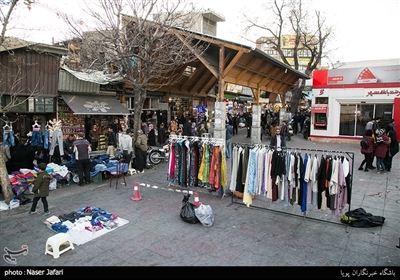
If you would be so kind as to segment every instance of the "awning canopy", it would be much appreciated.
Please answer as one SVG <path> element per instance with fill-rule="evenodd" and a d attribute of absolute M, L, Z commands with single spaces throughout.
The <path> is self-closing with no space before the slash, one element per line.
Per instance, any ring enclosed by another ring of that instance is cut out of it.
<path fill-rule="evenodd" d="M 100 115 L 131 115 L 127 108 L 124 107 L 117 98 L 112 96 L 92 95 L 83 95 L 65 94 L 61 94 L 62 98 L 75 114 Z"/>

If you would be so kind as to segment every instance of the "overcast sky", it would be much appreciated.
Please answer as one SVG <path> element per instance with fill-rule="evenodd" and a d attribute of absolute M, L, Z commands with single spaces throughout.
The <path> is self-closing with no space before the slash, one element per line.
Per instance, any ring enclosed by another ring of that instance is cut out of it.
<path fill-rule="evenodd" d="M 303 0 L 311 13 L 315 9 L 325 13 L 329 24 L 335 27 L 335 39 L 332 47 L 335 51 L 333 56 L 335 60 L 339 60 L 343 62 L 381 59 L 400 58 L 400 38 L 399 34 L 400 0 Z M 219 22 L 217 28 L 217 37 L 246 45 L 253 46 L 251 42 L 242 38 L 243 32 L 245 26 L 243 13 L 268 18 L 268 12 L 262 9 L 262 5 L 272 1 L 252 0 L 193 0 L 199 8 L 210 8 L 225 17 L 225 22 Z M 29 40 L 51 44 L 54 37 L 55 42 L 64 39 L 59 26 L 61 22 L 55 15 L 50 12 L 34 7 L 30 12 L 24 12 L 18 24 L 31 31 L 17 32 Z M 49 3 L 59 9 L 75 11 L 79 0 L 39 0 L 43 3 Z M 255 33 L 255 37 L 267 35 Z M 42 29 L 40 31 L 32 31 L 32 28 Z M 15 34 L 10 31 L 7 35 L 11 36 Z"/>

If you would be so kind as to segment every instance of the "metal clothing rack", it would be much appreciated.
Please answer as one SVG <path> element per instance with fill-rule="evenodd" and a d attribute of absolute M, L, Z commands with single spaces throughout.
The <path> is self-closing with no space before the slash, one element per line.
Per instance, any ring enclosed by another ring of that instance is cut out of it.
<path fill-rule="evenodd" d="M 225 139 L 219 138 L 212 138 L 204 135 L 205 137 L 192 136 L 178 135 L 170 135 L 169 138 L 170 140 L 170 144 L 175 143 L 178 141 L 185 140 L 202 141 L 206 141 L 215 145 L 219 146 L 223 146 L 225 143 Z M 167 187 L 173 186 L 175 184 L 172 182 L 170 180 Z M 168 155 L 171 156 L 171 153 Z"/>
<path fill-rule="evenodd" d="M 176 135 L 170 135 L 169 138 L 172 144 L 172 141 L 189 140 L 207 141 L 217 145 L 222 145 L 225 143 L 225 139 L 219 138 L 204 137 L 194 136 Z"/>
<path fill-rule="evenodd" d="M 323 150 L 319 149 L 297 148 L 291 148 L 283 147 L 281 151 L 286 151 L 291 150 L 295 152 L 299 151 L 314 152 L 318 152 L 328 154 L 343 154 L 352 160 L 351 161 L 350 178 L 349 182 L 350 186 L 347 185 L 350 197 L 348 203 L 349 204 L 348 211 L 350 212 L 351 207 L 352 189 L 353 176 L 354 166 L 354 152 L 345 151 Z M 303 215 L 295 214 L 267 208 L 263 207 L 250 205 L 249 208 L 253 208 L 270 211 L 272 212 L 294 216 L 301 217 L 312 220 L 340 225 L 346 225 L 346 233 L 349 223 L 346 224 L 310 217 L 306 215 L 306 212 L 303 212 Z M 273 146 L 262 144 L 235 143 L 234 146 L 249 147 L 263 147 L 273 149 L 276 148 Z M 231 202 L 228 206 L 233 204 L 237 204 L 245 206 L 245 204 L 235 201 L 235 197 L 232 192 L 231 198 L 232 196 Z M 350 217 L 347 218 L 350 219 Z"/>

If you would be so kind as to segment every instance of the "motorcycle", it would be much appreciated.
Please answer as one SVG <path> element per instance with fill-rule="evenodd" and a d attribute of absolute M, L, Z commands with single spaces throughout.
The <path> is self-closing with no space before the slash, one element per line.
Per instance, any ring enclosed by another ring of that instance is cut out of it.
<path fill-rule="evenodd" d="M 303 137 L 307 140 L 310 135 L 311 123 L 310 116 L 306 116 L 304 121 L 303 124 L 303 131 L 302 129 Z"/>
<path fill-rule="evenodd" d="M 168 140 L 162 147 L 154 146 L 149 146 L 147 151 L 148 159 L 151 164 L 156 165 L 163 161 L 167 162 L 169 158 L 170 147 L 169 142 Z"/>

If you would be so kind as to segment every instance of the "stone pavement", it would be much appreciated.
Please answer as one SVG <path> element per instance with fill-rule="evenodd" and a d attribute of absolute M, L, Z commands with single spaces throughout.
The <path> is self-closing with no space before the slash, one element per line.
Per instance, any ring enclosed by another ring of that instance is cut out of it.
<path fill-rule="evenodd" d="M 228 196 L 220 198 L 202 188 L 183 188 L 167 183 L 167 163 L 163 163 L 140 174 L 126 176 L 127 184 L 109 187 L 109 181 L 80 187 L 75 184 L 52 190 L 48 199 L 51 215 L 57 216 L 77 210 L 85 206 L 99 207 L 129 221 L 126 225 L 64 253 L 57 259 L 45 254 L 45 241 L 54 233 L 43 224 L 45 216 L 28 214 L 30 204 L 14 209 L 0 212 L 1 247 L 19 251 L 24 244 L 29 248 L 28 254 L 15 256 L 17 264 L 10 264 L 1 258 L 1 265 L 6 269 L 30 266 L 36 267 L 93 266 L 101 267 L 118 266 L 187 266 L 220 266 L 239 267 L 243 266 L 340 267 L 341 271 L 335 271 L 337 277 L 351 267 L 369 267 L 388 268 L 400 274 L 400 243 L 400 188 L 400 155 L 394 157 L 392 172 L 378 175 L 375 171 L 366 172 L 357 170 L 362 158 L 358 145 L 318 143 L 305 140 L 299 133 L 288 142 L 287 147 L 315 150 L 346 151 L 354 153 L 353 184 L 351 209 L 362 208 L 376 216 L 385 216 L 384 226 L 368 228 L 353 228 L 341 223 L 340 218 L 331 214 L 329 210 L 323 211 L 309 206 L 304 216 L 298 205 L 283 206 L 279 201 L 272 203 L 263 197 L 256 197 L 252 206 L 247 207 L 238 199 Z M 211 206 L 215 216 L 214 224 L 210 227 L 182 222 L 179 215 L 184 192 L 199 191 L 200 202 Z M 248 143 L 244 129 L 239 129 L 239 135 L 234 136 L 232 143 Z M 134 181 L 140 184 L 141 201 L 132 201 Z M 38 211 L 42 211 L 42 203 L 38 202 Z M 269 143 L 264 136 L 263 143 Z"/>

